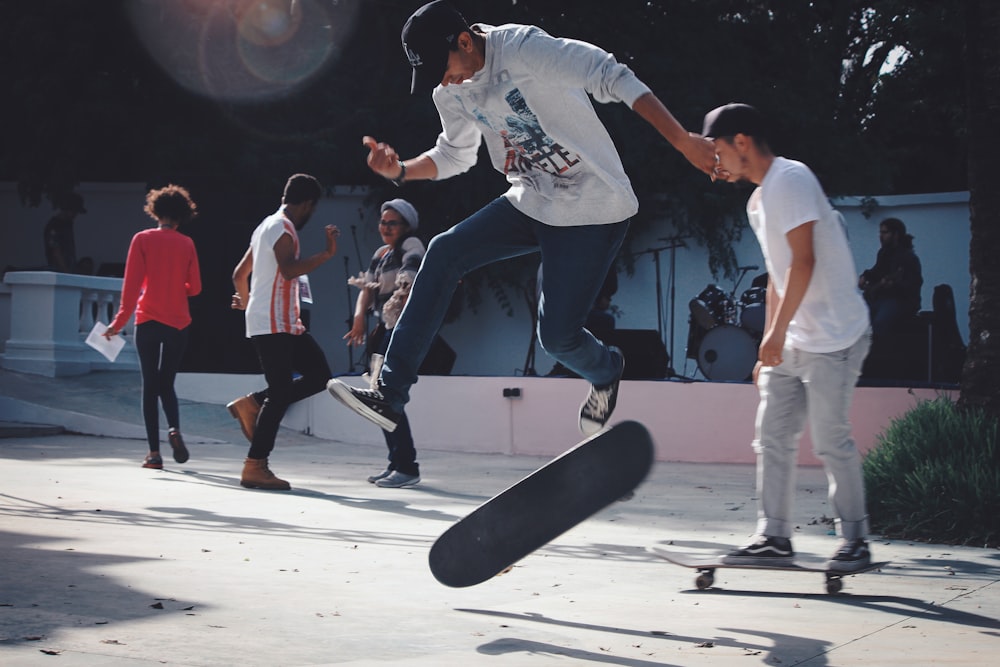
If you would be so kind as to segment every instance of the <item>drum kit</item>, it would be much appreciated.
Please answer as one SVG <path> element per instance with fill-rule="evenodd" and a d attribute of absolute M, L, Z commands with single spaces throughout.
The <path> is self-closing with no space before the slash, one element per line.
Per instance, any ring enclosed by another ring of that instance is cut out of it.
<path fill-rule="evenodd" d="M 757 359 L 758 348 L 764 332 L 766 288 L 755 286 L 745 290 L 737 301 L 734 293 L 728 293 L 714 284 L 709 284 L 700 294 L 689 302 L 690 315 L 687 357 L 696 359 L 699 370 L 708 380 L 731 381 L 745 381 L 750 379 Z M 755 269 L 758 267 L 739 267 L 743 269 Z"/>

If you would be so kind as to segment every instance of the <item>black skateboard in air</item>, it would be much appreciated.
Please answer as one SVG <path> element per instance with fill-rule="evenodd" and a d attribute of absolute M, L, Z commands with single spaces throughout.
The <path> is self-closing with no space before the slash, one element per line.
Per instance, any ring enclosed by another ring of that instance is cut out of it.
<path fill-rule="evenodd" d="M 654 445 L 647 429 L 636 421 L 624 421 L 590 437 L 492 498 L 453 525 L 438 538 L 430 550 L 429 563 L 432 573 L 440 583 L 453 587 L 466 587 L 481 583 L 504 571 L 523 558 L 612 503 L 629 496 L 648 474 L 654 459 Z"/>

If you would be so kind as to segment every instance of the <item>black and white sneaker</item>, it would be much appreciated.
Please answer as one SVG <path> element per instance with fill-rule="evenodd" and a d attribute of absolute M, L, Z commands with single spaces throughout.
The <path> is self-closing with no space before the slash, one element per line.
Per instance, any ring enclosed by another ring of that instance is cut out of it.
<path fill-rule="evenodd" d="M 579 418 L 579 428 L 584 435 L 589 436 L 598 432 L 605 426 L 616 406 L 617 399 L 621 377 L 624 371 L 625 360 L 622 351 L 617 347 L 609 346 L 612 355 L 618 358 L 621 369 L 617 378 L 609 385 L 602 387 L 591 386 L 588 396 L 581 406 Z"/>
<path fill-rule="evenodd" d="M 850 572 L 865 568 L 871 563 L 871 556 L 868 543 L 863 539 L 843 540 L 837 551 L 826 565 L 831 571 L 844 572 Z"/>
<path fill-rule="evenodd" d="M 327 384 L 327 389 L 331 395 L 353 411 L 371 421 L 387 432 L 391 432 L 395 430 L 401 418 L 401 414 L 393 410 L 380 391 L 367 389 L 359 389 L 335 379 L 330 379 Z"/>
<path fill-rule="evenodd" d="M 732 551 L 723 557 L 722 562 L 726 564 L 737 565 L 750 565 L 777 566 L 790 565 L 793 561 L 795 555 L 791 545 L 790 539 L 781 537 L 756 535 L 745 545 Z"/>

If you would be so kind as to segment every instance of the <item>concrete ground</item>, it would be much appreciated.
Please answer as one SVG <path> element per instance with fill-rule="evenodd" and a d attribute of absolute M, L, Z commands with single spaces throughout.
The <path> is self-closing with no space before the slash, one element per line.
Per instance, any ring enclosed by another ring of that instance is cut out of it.
<path fill-rule="evenodd" d="M 440 533 L 483 501 L 545 462 L 539 458 L 421 451 L 423 483 L 407 490 L 379 489 L 364 479 L 383 464 L 383 452 L 369 446 L 322 440 L 284 430 L 270 462 L 275 473 L 293 483 L 290 492 L 250 491 L 238 486 L 246 445 L 234 421 L 219 407 L 184 402 L 181 413 L 192 459 L 180 466 L 167 458 L 162 472 L 139 468 L 146 444 L 132 435 L 97 436 L 58 432 L 87 414 L 111 434 L 132 433 L 140 426 L 136 374 L 92 374 L 88 380 L 59 380 L 0 372 L 0 493 L 0 664 L 18 666 L 255 665 L 542 665 L 546 664 L 645 665 L 987 665 L 1000 649 L 1000 550 L 873 539 L 875 558 L 893 561 L 881 571 L 847 578 L 842 594 L 827 595 L 821 574 L 719 569 L 713 589 L 695 589 L 694 571 L 668 564 L 648 551 L 653 545 L 704 554 L 740 543 L 754 526 L 754 469 L 741 465 L 659 463 L 631 501 L 616 503 L 517 564 L 512 571 L 475 587 L 452 590 L 433 580 L 426 563 L 429 547 Z M 798 528 L 793 541 L 798 552 L 828 556 L 837 544 L 829 529 L 825 477 L 817 468 L 803 468 L 798 483 Z"/>

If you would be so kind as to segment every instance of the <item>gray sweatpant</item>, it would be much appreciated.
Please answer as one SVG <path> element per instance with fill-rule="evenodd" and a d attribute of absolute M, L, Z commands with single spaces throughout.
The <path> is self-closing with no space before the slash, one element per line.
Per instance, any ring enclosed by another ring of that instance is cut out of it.
<path fill-rule="evenodd" d="M 849 413 L 855 386 L 871 343 L 870 331 L 848 348 L 828 353 L 812 353 L 785 346 L 782 365 L 762 368 L 758 378 L 760 401 L 756 417 L 754 449 L 757 454 L 758 534 L 790 538 L 795 524 L 792 513 L 796 479 L 798 444 L 808 418 L 815 453 L 824 465 L 829 485 L 829 499 L 839 533 L 845 539 L 864 538 L 869 531 L 860 455 L 851 436 Z"/>

